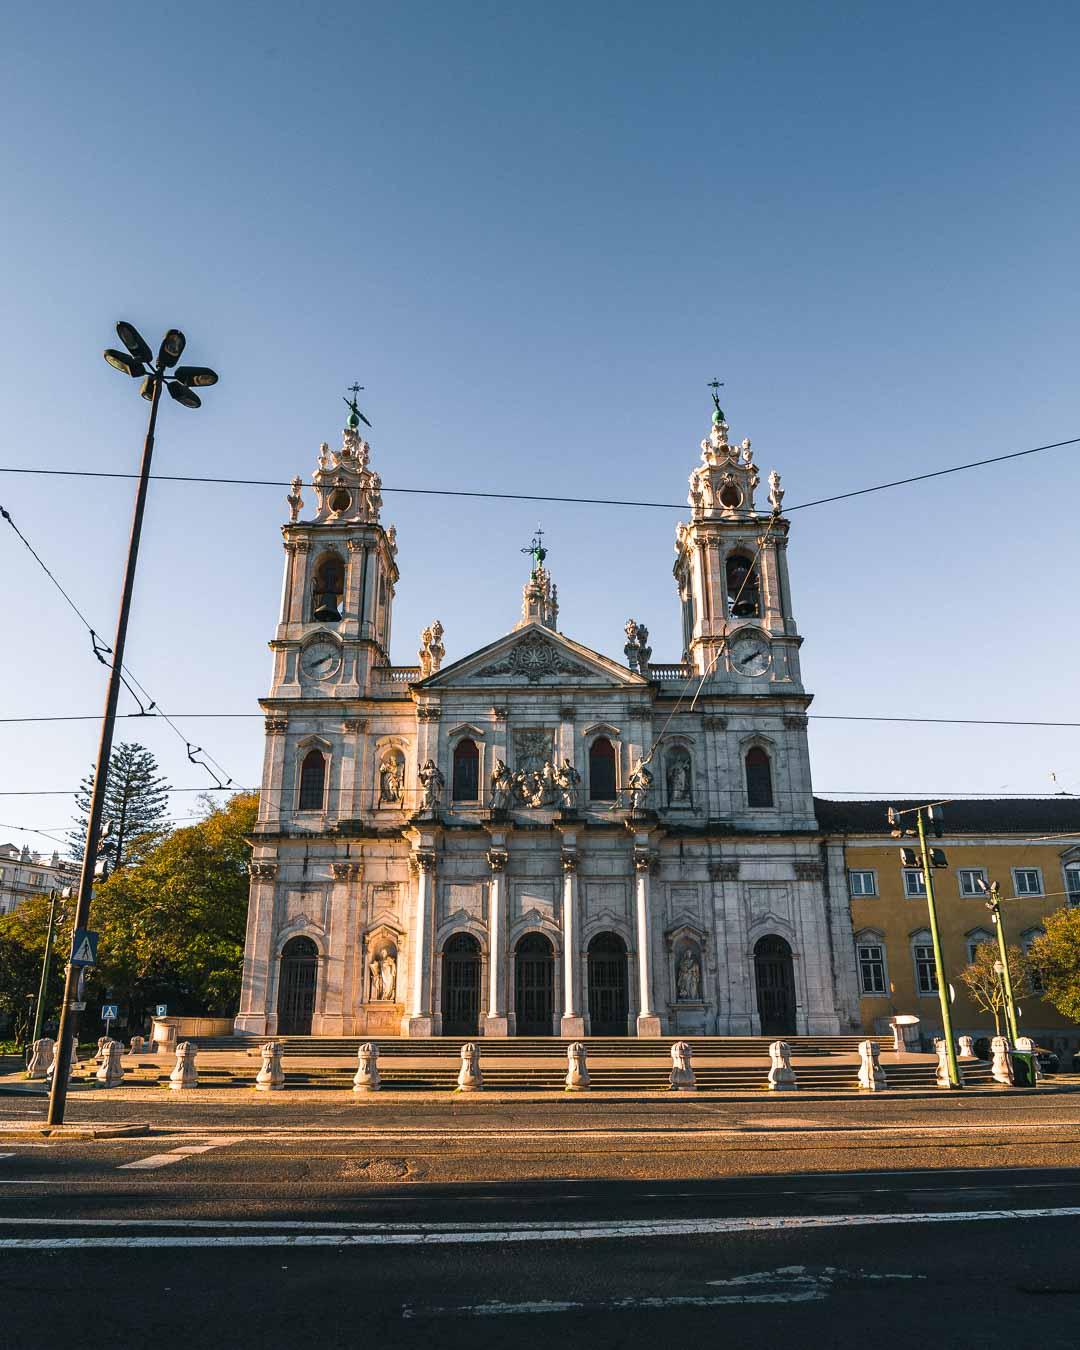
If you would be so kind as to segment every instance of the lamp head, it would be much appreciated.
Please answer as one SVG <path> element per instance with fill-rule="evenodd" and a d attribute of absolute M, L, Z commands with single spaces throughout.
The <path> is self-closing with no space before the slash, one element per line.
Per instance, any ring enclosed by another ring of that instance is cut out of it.
<path fill-rule="evenodd" d="M 218 383 L 218 375 L 210 368 L 191 366 L 178 366 L 174 372 L 174 379 L 189 388 L 196 387 L 208 387 Z"/>
<path fill-rule="evenodd" d="M 114 349 L 106 349 L 103 354 L 105 359 L 111 366 L 132 377 L 137 378 L 145 374 L 145 369 L 143 364 L 127 353 Z"/>
<path fill-rule="evenodd" d="M 201 407 L 201 399 L 183 384 L 176 380 L 168 380 L 166 386 L 171 397 L 183 406 L 194 409 Z"/>
<path fill-rule="evenodd" d="M 146 363 L 152 361 L 152 351 L 149 345 L 133 325 L 124 321 L 119 321 L 116 326 L 116 330 L 121 341 L 135 360 L 141 363 Z"/>
<path fill-rule="evenodd" d="M 186 339 L 183 333 L 175 329 L 170 329 L 163 338 L 158 352 L 158 363 L 161 368 L 165 369 L 173 367 L 179 360 L 186 345 Z"/>

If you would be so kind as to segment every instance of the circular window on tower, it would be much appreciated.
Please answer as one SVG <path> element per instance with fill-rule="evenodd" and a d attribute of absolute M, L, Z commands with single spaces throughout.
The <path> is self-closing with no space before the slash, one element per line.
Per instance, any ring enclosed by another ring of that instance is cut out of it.
<path fill-rule="evenodd" d="M 343 487 L 336 487 L 332 493 L 329 500 L 330 509 L 335 513 L 339 514 L 347 511 L 351 504 L 352 498 L 351 493 Z"/>
<path fill-rule="evenodd" d="M 724 508 L 735 509 L 741 505 L 742 500 L 742 496 L 737 486 L 731 483 L 724 485 L 719 495 L 721 504 Z"/>

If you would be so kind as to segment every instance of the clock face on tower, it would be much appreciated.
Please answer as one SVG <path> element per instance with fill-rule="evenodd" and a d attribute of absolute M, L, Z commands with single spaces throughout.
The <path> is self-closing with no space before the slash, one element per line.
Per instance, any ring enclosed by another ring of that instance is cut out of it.
<path fill-rule="evenodd" d="M 301 670 L 309 679 L 324 680 L 335 674 L 339 667 L 341 658 L 337 644 L 328 638 L 316 638 L 303 648 L 300 659 Z"/>
<path fill-rule="evenodd" d="M 763 675 L 769 670 L 771 663 L 771 650 L 768 640 L 760 633 L 746 633 L 735 638 L 731 645 L 729 659 L 732 670 L 745 677 L 753 678 Z"/>

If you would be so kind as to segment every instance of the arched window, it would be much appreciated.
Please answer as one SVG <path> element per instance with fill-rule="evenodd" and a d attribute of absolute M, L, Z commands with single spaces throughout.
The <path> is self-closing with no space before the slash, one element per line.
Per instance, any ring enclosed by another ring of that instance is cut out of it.
<path fill-rule="evenodd" d="M 749 808 L 771 808 L 774 804 L 771 764 L 767 752 L 759 746 L 753 746 L 747 752 L 745 758 L 745 770 L 747 801 Z"/>
<path fill-rule="evenodd" d="M 759 617 L 760 611 L 758 572 L 751 557 L 741 554 L 733 554 L 727 558 L 725 568 L 728 610 L 732 618 Z"/>
<path fill-rule="evenodd" d="M 326 769 L 326 758 L 319 749 L 311 749 L 305 757 L 301 767 L 298 810 L 323 810 Z"/>
<path fill-rule="evenodd" d="M 458 742 L 453 754 L 452 797 L 454 801 L 477 801 L 479 796 L 479 751 L 474 741 L 467 737 Z"/>
<path fill-rule="evenodd" d="M 328 555 L 320 563 L 316 571 L 313 586 L 312 619 L 321 622 L 336 622 L 342 618 L 341 610 L 344 592 L 344 567 L 342 561 L 335 555 Z"/>
<path fill-rule="evenodd" d="M 614 747 L 606 737 L 598 737 L 592 744 L 589 754 L 589 796 L 591 800 L 612 801 L 616 799 L 616 757 Z"/>

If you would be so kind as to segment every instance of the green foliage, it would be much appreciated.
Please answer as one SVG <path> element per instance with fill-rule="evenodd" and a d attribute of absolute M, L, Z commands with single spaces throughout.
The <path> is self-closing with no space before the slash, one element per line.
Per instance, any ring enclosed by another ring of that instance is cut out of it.
<path fill-rule="evenodd" d="M 206 818 L 191 827 L 177 830 L 97 888 L 90 925 L 100 933 L 98 960 L 87 997 L 128 1002 L 136 1023 L 153 1003 L 168 1002 L 171 1011 L 225 1015 L 235 1010 L 239 995 L 249 886 L 247 863 L 251 852 L 244 839 L 255 825 L 257 794 L 239 794 L 220 807 L 212 806 Z"/>
<path fill-rule="evenodd" d="M 1032 964 L 1038 969 L 1043 985 L 1043 998 L 1058 1011 L 1075 1022 L 1080 1021 L 1080 908 L 1065 908 L 1048 915 L 1043 922 L 1045 932 L 1032 943 L 1030 954 Z"/>
<path fill-rule="evenodd" d="M 960 972 L 958 978 L 976 1007 L 993 1015 L 996 1034 L 1002 1034 L 1005 1024 L 1005 998 L 1002 981 L 994 967 L 1000 958 L 997 940 L 980 942 L 975 950 L 975 959 Z M 1029 959 L 1020 947 L 1007 947 L 1008 962 L 1015 1004 L 1032 995 L 1032 987 Z"/>
<path fill-rule="evenodd" d="M 20 1042 L 25 1040 L 28 1022 L 32 1021 L 32 1004 L 29 995 L 36 999 L 38 992 L 48 927 L 50 901 L 48 895 L 35 895 L 28 898 L 11 913 L 0 916 L 0 1015 Z M 61 911 L 54 935 L 53 959 L 45 1002 L 47 1019 L 58 1017 L 62 990 L 64 958 L 70 947 L 70 921 L 65 920 Z"/>
<path fill-rule="evenodd" d="M 109 764 L 102 823 L 111 822 L 111 833 L 103 843 L 99 853 L 109 861 L 110 870 L 116 871 L 144 855 L 147 849 L 164 839 L 169 789 L 165 778 L 158 775 L 158 765 L 152 753 L 138 743 L 123 743 L 113 749 Z M 94 779 L 92 773 L 82 780 L 76 800 L 79 826 L 68 835 L 71 855 L 77 860 L 82 859 Z"/>

